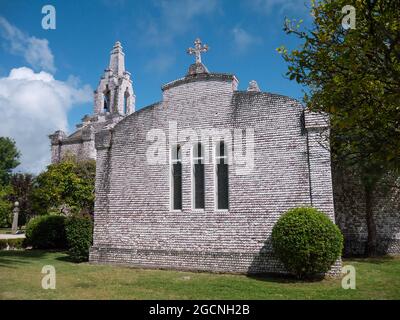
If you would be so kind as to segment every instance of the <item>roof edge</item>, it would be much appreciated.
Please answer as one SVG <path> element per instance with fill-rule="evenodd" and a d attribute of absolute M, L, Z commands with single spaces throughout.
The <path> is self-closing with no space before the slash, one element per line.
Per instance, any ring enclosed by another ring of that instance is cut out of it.
<path fill-rule="evenodd" d="M 235 75 L 231 74 L 223 73 L 197 73 L 199 74 L 194 74 L 188 75 L 183 78 L 178 79 L 170 82 L 166 84 L 161 87 L 162 91 L 164 91 L 183 84 L 199 81 L 209 81 L 214 80 L 226 82 L 233 81 L 238 81 Z"/>

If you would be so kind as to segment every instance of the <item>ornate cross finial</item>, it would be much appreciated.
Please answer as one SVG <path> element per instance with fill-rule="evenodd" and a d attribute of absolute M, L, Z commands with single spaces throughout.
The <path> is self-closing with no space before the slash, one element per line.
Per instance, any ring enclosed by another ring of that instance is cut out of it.
<path fill-rule="evenodd" d="M 198 38 L 197 38 L 194 43 L 194 48 L 189 48 L 187 51 L 187 53 L 191 55 L 195 55 L 196 61 L 196 63 L 201 63 L 201 53 L 203 52 L 207 52 L 209 49 L 208 45 L 206 45 L 206 44 L 202 46 L 202 43 L 200 39 Z"/>

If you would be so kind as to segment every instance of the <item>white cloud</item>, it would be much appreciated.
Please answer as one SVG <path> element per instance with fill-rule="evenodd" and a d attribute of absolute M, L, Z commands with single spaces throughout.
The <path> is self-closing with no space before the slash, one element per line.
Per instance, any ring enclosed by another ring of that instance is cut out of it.
<path fill-rule="evenodd" d="M 7 77 L 0 78 L 0 112 L 1 116 L 0 129 L 0 136 L 7 136 L 13 138 L 22 154 L 21 163 L 17 170 L 37 173 L 44 169 L 50 160 L 50 143 L 47 135 L 57 130 L 68 130 L 67 113 L 74 105 L 91 101 L 92 97 L 92 91 L 89 85 L 78 87 L 77 79 L 72 77 L 65 82 L 56 80 L 51 74 L 43 71 L 36 73 L 31 69 L 26 67 L 12 69 Z"/>
<path fill-rule="evenodd" d="M 239 27 L 236 27 L 232 30 L 233 42 L 235 52 L 240 54 L 246 52 L 249 48 L 249 47 L 253 45 L 260 44 L 262 41 L 260 37 L 251 34 L 243 29 Z"/>
<path fill-rule="evenodd" d="M 54 57 L 49 47 L 48 39 L 40 39 L 26 34 L 19 29 L 8 22 L 4 17 L 0 16 L 0 36 L 7 41 L 3 44 L 11 53 L 22 56 L 28 64 L 32 66 L 36 70 L 43 70 L 54 73 L 56 69 L 54 63 Z"/>

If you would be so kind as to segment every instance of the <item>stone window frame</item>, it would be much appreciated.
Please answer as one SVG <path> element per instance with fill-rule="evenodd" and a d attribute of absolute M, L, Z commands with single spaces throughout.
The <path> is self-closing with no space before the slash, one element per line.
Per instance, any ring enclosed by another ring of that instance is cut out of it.
<path fill-rule="evenodd" d="M 205 194 L 205 187 L 206 183 L 205 170 L 205 148 L 204 144 L 199 141 L 195 141 L 197 142 L 193 143 L 190 149 L 190 155 L 191 163 L 190 161 L 191 177 L 191 207 L 192 211 L 204 212 L 205 210 L 205 201 L 206 203 Z M 204 167 L 204 173 L 203 171 L 204 177 L 203 176 L 204 185 L 204 208 L 196 208 L 195 205 L 195 161 L 198 161 L 196 160 L 201 160 Z M 198 146 L 199 143 L 201 146 L 202 153 L 200 157 L 195 157 L 195 150 Z"/>

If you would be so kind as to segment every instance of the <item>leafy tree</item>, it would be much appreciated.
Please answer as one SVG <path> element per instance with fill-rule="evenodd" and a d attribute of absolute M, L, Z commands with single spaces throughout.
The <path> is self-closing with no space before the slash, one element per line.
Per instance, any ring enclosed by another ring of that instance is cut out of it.
<path fill-rule="evenodd" d="M 28 218 L 33 215 L 31 198 L 33 187 L 33 180 L 34 178 L 32 174 L 20 173 L 16 173 L 11 175 L 10 182 L 12 189 L 12 193 L 9 197 L 12 203 L 19 201 L 19 212 L 18 225 L 25 225 Z"/>
<path fill-rule="evenodd" d="M 77 212 L 82 211 L 89 212 L 93 212 L 94 202 L 95 166 L 95 160 L 90 160 L 79 162 L 74 159 L 70 158 L 58 163 L 49 165 L 46 170 L 35 179 L 32 195 L 32 204 L 34 212 L 38 214 L 46 214 L 51 211 L 63 214 L 68 214 L 72 211 Z"/>
<path fill-rule="evenodd" d="M 314 111 L 330 113 L 331 126 L 331 146 L 334 162 L 338 162 L 350 172 L 359 177 L 364 187 L 368 236 L 367 253 L 371 255 L 376 254 L 376 225 L 372 210 L 374 192 L 384 177 L 393 173 L 398 176 L 400 167 L 400 2 L 389 0 L 323 0 L 310 2 L 314 19 L 311 28 L 302 28 L 295 21 L 286 20 L 284 30 L 288 34 L 297 36 L 303 44 L 299 49 L 288 51 L 286 47 L 277 48 L 289 65 L 287 74 L 289 78 L 307 87 L 304 100 L 308 108 Z M 356 19 L 355 29 L 342 27 L 343 16 L 342 9 L 346 4 L 355 7 Z"/>
<path fill-rule="evenodd" d="M 9 198 L 10 198 L 11 194 L 12 194 L 12 190 L 11 186 L 7 185 L 8 186 L 1 186 L 0 184 L 0 227 L 10 227 L 10 226 L 12 222 L 12 213 L 13 205 Z"/>
<path fill-rule="evenodd" d="M 4 185 L 8 184 L 12 170 L 20 164 L 19 160 L 20 154 L 16 147 L 15 142 L 11 139 L 7 137 L 0 137 L 0 185 Z"/>

